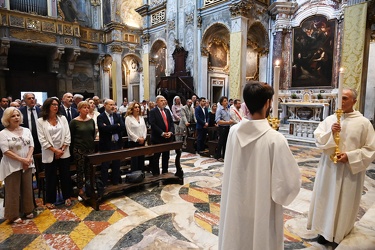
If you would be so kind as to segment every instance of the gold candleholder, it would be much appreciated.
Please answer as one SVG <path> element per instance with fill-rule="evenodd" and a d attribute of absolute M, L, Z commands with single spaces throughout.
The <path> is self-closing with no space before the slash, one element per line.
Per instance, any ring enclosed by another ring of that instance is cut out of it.
<path fill-rule="evenodd" d="M 279 129 L 280 120 L 279 119 L 274 117 L 275 118 L 270 118 L 268 115 L 267 119 L 270 125 L 274 130 L 278 131 Z"/>
<path fill-rule="evenodd" d="M 340 138 L 340 132 L 335 132 L 334 135 L 334 140 L 336 145 L 335 147 L 335 151 L 330 157 L 331 160 L 335 163 L 337 163 L 337 156 L 340 152 L 339 148 Z M 336 112 L 337 120 L 337 122 L 340 126 L 341 117 L 343 113 L 343 110 L 341 109 L 337 109 Z"/>

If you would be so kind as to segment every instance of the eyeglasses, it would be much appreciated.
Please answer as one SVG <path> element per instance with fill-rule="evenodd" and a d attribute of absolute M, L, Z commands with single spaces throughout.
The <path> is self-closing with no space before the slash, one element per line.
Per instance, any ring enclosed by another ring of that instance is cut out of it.
<path fill-rule="evenodd" d="M 59 106 L 59 104 L 51 104 L 51 106 Z"/>

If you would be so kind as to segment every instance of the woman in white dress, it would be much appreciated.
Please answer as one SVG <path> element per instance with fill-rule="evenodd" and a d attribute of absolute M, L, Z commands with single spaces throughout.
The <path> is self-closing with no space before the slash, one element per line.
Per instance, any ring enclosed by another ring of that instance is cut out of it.
<path fill-rule="evenodd" d="M 32 135 L 29 129 L 20 126 L 20 124 L 23 120 L 23 117 L 20 111 L 14 107 L 10 107 L 5 110 L 1 121 L 5 128 L 5 129 L 0 132 L 0 145 L 3 156 L 0 165 L 0 181 L 5 180 L 6 187 L 5 198 L 5 206 L 4 217 L 11 222 L 20 224 L 24 222 L 19 215 L 24 213 L 29 220 L 34 217 L 33 213 L 34 207 L 32 181 L 32 174 L 35 169 L 33 158 L 34 144 Z"/>

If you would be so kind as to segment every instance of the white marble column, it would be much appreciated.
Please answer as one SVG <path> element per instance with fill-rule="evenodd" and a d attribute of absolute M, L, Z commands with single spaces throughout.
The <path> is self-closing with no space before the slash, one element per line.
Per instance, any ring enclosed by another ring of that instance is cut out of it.
<path fill-rule="evenodd" d="M 110 96 L 110 70 L 106 69 L 104 69 L 103 72 L 102 82 L 101 87 L 102 85 L 101 93 L 101 97 L 102 99 L 111 97 Z"/>
<path fill-rule="evenodd" d="M 199 78 L 197 86 L 201 86 L 201 87 L 198 92 L 198 96 L 207 97 L 205 98 L 209 99 L 211 98 L 207 95 L 209 94 L 208 88 L 210 88 L 210 85 L 208 81 L 208 73 L 207 75 L 208 69 L 208 56 L 204 54 L 203 54 L 198 58 L 200 59 L 199 62 L 200 67 L 198 69 Z"/>
<path fill-rule="evenodd" d="M 121 53 L 114 52 L 116 53 L 111 54 L 113 59 L 111 72 L 112 80 L 112 91 L 113 91 L 112 95 L 114 100 L 117 104 L 119 106 L 121 106 L 123 99 L 122 79 L 122 67 Z"/>
<path fill-rule="evenodd" d="M 48 0 L 47 3 L 47 10 L 48 16 L 53 17 L 57 17 L 57 3 L 58 5 L 57 0 Z"/>

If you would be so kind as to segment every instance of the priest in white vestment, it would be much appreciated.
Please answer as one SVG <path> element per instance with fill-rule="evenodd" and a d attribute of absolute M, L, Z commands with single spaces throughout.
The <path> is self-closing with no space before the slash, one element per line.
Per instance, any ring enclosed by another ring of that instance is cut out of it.
<path fill-rule="evenodd" d="M 227 142 L 227 148 L 225 156 L 220 213 L 219 238 L 219 249 L 226 250 L 237 250 L 241 249 L 248 250 L 284 250 L 283 218 L 283 206 L 290 204 L 300 191 L 300 174 L 298 166 L 289 148 L 287 141 L 281 134 L 270 127 L 266 118 L 271 106 L 273 90 L 270 86 L 262 83 L 247 83 L 242 94 L 250 113 L 250 117 L 233 126 L 230 130 Z"/>
<path fill-rule="evenodd" d="M 318 239 L 318 243 L 323 244 L 330 242 L 334 242 L 338 244 L 350 233 L 354 225 L 358 211 L 364 183 L 366 169 L 375 157 L 375 135 L 373 127 L 368 119 L 364 117 L 360 112 L 353 110 L 357 95 L 356 91 L 349 89 L 344 89 L 342 100 L 342 109 L 344 113 L 341 118 L 341 127 L 337 122 L 337 115 L 331 115 L 321 122 L 314 133 L 316 140 L 316 144 L 319 148 L 323 149 L 323 153 L 319 162 L 309 211 L 307 228 L 315 230 L 319 234 Z M 336 164 L 331 161 L 330 157 L 335 151 L 335 144 L 333 136 L 335 131 L 340 132 L 341 141 L 339 145 L 340 153 Z"/>

